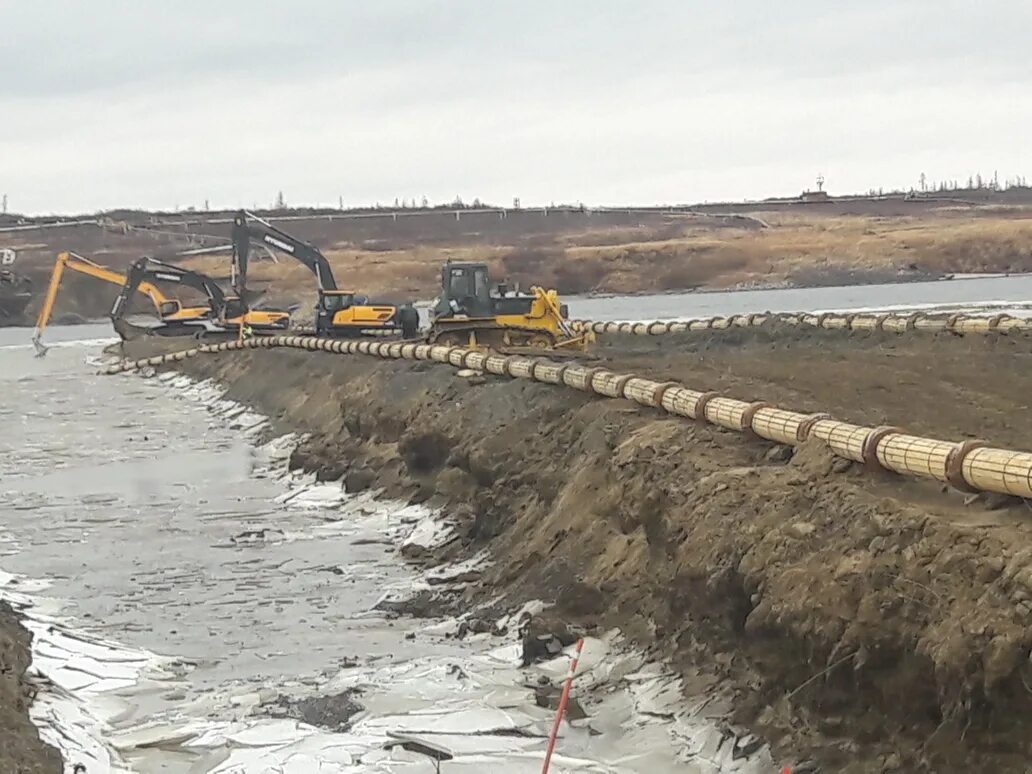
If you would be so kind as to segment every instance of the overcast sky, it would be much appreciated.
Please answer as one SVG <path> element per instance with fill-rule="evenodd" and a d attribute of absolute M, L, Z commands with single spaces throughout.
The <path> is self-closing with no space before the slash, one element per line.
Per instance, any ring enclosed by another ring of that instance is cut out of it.
<path fill-rule="evenodd" d="M 797 193 L 823 174 L 832 193 L 916 185 L 918 176 L 965 179 L 972 173 L 1032 176 L 1028 134 L 1032 125 L 1032 2 L 1025 0 L 527 0 L 496 2 L 489 0 L 89 0 L 0 0 L 0 193 L 8 193 L 10 210 L 29 213 L 82 212 L 124 206 L 159 208 L 270 204 L 281 189 L 288 204 L 358 205 L 426 196 L 433 202 L 478 198 L 494 202 L 666 203 L 750 198 Z"/>

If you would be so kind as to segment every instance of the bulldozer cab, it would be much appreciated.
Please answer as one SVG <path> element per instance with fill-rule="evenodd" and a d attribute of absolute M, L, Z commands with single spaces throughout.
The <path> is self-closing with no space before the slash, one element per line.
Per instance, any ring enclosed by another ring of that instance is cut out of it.
<path fill-rule="evenodd" d="M 472 317 L 492 317 L 495 312 L 491 294 L 490 279 L 487 265 L 483 263 L 459 263 L 447 262 L 442 270 L 442 299 L 454 314 L 462 314 Z"/>

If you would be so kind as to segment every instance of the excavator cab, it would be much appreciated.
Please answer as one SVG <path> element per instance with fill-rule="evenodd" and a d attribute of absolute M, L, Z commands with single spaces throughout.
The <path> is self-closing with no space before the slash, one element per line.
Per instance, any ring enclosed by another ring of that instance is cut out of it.
<path fill-rule="evenodd" d="M 225 296 L 223 300 L 223 307 L 221 311 L 223 321 L 235 321 L 241 318 L 249 312 L 248 307 L 238 296 Z"/>
<path fill-rule="evenodd" d="M 178 299 L 169 299 L 159 303 L 157 311 L 159 316 L 162 320 L 173 318 L 184 310 L 182 304 Z M 191 318 L 195 315 L 190 314 Z"/>
<path fill-rule="evenodd" d="M 347 309 L 352 306 L 355 300 L 354 294 L 349 291 L 324 291 L 321 294 L 319 307 L 321 312 L 332 315 L 339 311 Z"/>

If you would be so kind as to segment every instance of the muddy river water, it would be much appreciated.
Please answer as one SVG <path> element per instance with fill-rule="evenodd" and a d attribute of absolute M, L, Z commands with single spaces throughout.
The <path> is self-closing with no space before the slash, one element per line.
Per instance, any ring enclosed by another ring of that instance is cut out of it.
<path fill-rule="evenodd" d="M 643 320 L 686 317 L 703 317 L 761 312 L 838 311 L 866 309 L 877 310 L 910 309 L 951 310 L 984 308 L 1016 314 L 1028 314 L 1028 306 L 1032 299 L 1032 275 L 1013 276 L 971 276 L 949 280 L 826 287 L 746 290 L 730 292 L 703 292 L 586 298 L 571 297 L 567 299 L 574 317 L 595 320 Z"/>
<path fill-rule="evenodd" d="M 405 540 L 433 542 L 446 534 L 446 514 L 355 494 L 285 471 L 292 439 L 273 435 L 263 417 L 221 400 L 216 387 L 166 378 L 104 377 L 95 373 L 111 328 L 99 325 L 49 330 L 50 354 L 36 359 L 26 329 L 0 329 L 0 594 L 18 604 L 35 634 L 34 667 L 47 680 L 32 712 L 46 739 L 60 747 L 69 765 L 83 761 L 88 774 L 127 771 L 191 774 L 202 772 L 538 772 L 552 711 L 535 703 L 534 684 L 559 681 L 567 669 L 567 656 L 521 671 L 516 635 L 454 638 L 458 620 L 413 620 L 381 612 L 378 602 L 453 581 L 470 567 L 421 571 L 398 558 L 397 546 Z M 589 641 L 578 687 L 590 719 L 565 726 L 553 772 L 755 772 L 776 770 L 764 743 L 723 722 L 728 710 L 715 696 L 686 697 L 662 665 L 646 664 L 612 633 Z M 1016 278 L 860 288 L 571 300 L 575 317 L 637 319 L 741 312 L 1003 302 L 1020 309 L 1032 280 Z M 308 698 L 334 695 L 313 718 L 297 711 Z"/>
<path fill-rule="evenodd" d="M 104 377 L 96 374 L 107 326 L 53 329 L 48 356 L 36 359 L 23 329 L 0 331 L 0 593 L 20 605 L 34 634 L 34 668 L 48 680 L 32 711 L 47 740 L 90 774 L 123 771 L 156 772 L 538 772 L 553 711 L 535 703 L 535 684 L 562 679 L 567 656 L 521 671 L 514 624 L 510 636 L 453 637 L 457 620 L 416 620 L 380 612 L 377 602 L 449 581 L 451 568 L 420 571 L 400 559 L 396 547 L 404 540 L 432 542 L 444 534 L 443 513 L 355 494 L 285 470 L 292 438 L 272 436 L 263 417 L 223 401 L 212 385 L 193 385 L 181 377 Z M 659 665 L 645 663 L 611 634 L 589 640 L 578 690 L 591 718 L 565 726 L 552 772 L 770 771 L 773 764 L 761 740 L 727 727 L 715 697 L 684 697 L 677 681 Z M 316 717 L 298 716 L 296 708 L 315 695 L 335 696 Z M 349 718 L 352 699 L 362 710 Z"/>

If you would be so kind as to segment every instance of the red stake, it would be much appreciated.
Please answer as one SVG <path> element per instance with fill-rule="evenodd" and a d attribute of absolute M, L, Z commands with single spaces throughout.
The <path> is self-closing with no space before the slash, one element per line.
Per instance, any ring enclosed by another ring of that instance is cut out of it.
<path fill-rule="evenodd" d="M 542 770 L 542 774 L 548 773 L 560 726 L 569 698 L 573 680 L 585 641 L 580 638 L 577 643 L 561 695 L 555 719 L 552 727 L 548 746 Z"/>

